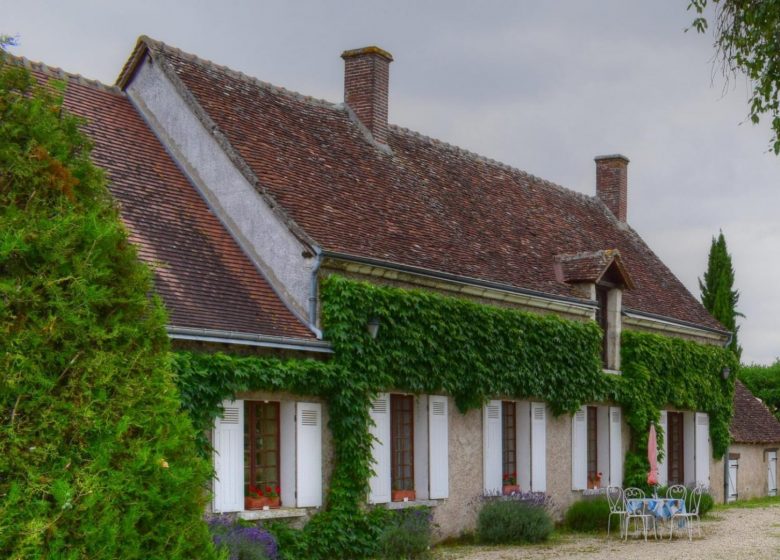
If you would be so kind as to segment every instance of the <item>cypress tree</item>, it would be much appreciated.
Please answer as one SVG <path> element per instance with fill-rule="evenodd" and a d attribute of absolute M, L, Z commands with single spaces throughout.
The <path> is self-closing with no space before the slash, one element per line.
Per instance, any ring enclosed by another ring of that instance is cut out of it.
<path fill-rule="evenodd" d="M 164 310 L 152 293 L 151 273 L 138 261 L 107 190 L 103 174 L 90 162 L 90 141 L 79 131 L 80 121 L 62 110 L 62 84 L 40 87 L 28 71 L 4 61 L 0 43 L 0 557 L 14 559 L 215 558 L 215 553 L 202 515 L 210 466 L 196 453 L 195 432 L 180 405 L 171 369 Z"/>
<path fill-rule="evenodd" d="M 708 264 L 703 280 L 699 279 L 702 305 L 724 326 L 734 334 L 729 348 L 739 359 L 743 350 L 738 343 L 737 336 L 739 328 L 736 323 L 737 317 L 745 317 L 736 310 L 739 298 L 739 292 L 733 288 L 734 282 L 734 271 L 730 255 L 728 251 L 724 235 L 721 230 L 717 239 L 713 237 L 708 259 Z"/>

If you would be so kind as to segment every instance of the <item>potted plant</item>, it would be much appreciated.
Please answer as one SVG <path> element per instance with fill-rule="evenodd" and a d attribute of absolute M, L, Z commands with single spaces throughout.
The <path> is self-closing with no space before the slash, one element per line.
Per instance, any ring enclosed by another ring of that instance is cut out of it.
<path fill-rule="evenodd" d="M 391 495 L 391 500 L 394 502 L 399 502 L 414 501 L 416 498 L 416 492 L 413 490 L 409 490 L 393 489 Z"/>
<path fill-rule="evenodd" d="M 264 495 L 265 501 L 264 506 L 270 508 L 278 508 L 281 506 L 280 493 L 280 487 L 278 486 L 274 488 L 270 486 L 266 486 Z"/>
<path fill-rule="evenodd" d="M 503 495 L 509 495 L 520 492 L 520 487 L 517 483 L 517 475 L 516 470 L 515 472 L 509 473 L 503 475 L 503 486 L 502 491 Z"/>
<path fill-rule="evenodd" d="M 250 484 L 245 492 L 245 510 L 253 510 L 262 509 L 265 504 L 265 500 L 262 495 L 262 491 Z"/>
<path fill-rule="evenodd" d="M 588 482 L 588 489 L 598 489 L 601 487 L 602 473 L 598 471 L 593 477 L 589 477 Z"/>

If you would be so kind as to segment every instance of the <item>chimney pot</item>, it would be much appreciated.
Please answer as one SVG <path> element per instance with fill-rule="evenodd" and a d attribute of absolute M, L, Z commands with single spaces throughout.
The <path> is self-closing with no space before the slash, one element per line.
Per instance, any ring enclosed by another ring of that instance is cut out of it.
<path fill-rule="evenodd" d="M 345 102 L 352 110 L 363 125 L 369 130 L 376 141 L 387 145 L 388 115 L 389 66 L 393 59 L 391 54 L 376 46 L 370 46 L 362 48 L 344 51 L 341 55 L 345 62 Z"/>
<path fill-rule="evenodd" d="M 627 157 L 620 154 L 595 156 L 596 168 L 596 195 L 607 207 L 620 222 L 627 222 L 627 168 L 629 161 Z"/>

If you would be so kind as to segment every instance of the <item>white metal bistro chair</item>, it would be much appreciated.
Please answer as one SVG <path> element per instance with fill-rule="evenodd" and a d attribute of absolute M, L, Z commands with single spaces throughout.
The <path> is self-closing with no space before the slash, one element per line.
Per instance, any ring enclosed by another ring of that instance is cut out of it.
<path fill-rule="evenodd" d="M 666 493 L 666 499 L 679 499 L 686 500 L 688 490 L 686 486 L 680 484 L 668 486 Z"/>
<path fill-rule="evenodd" d="M 640 488 L 627 488 L 623 491 L 624 501 L 624 506 L 626 511 L 625 520 L 625 528 L 624 539 L 627 539 L 630 521 L 633 519 L 635 524 L 635 530 L 638 526 L 638 522 L 641 521 L 645 540 L 647 542 L 647 537 L 648 525 L 652 525 L 656 540 L 658 537 L 655 516 L 651 513 L 647 511 L 643 504 L 641 508 L 632 510 L 629 506 L 629 500 L 645 500 L 645 494 Z"/>
<path fill-rule="evenodd" d="M 606 491 L 606 494 L 610 511 L 608 521 L 608 538 L 610 533 L 611 521 L 612 516 L 617 516 L 619 525 L 620 537 L 623 538 L 623 529 L 626 512 L 622 488 L 615 486 L 609 486 Z"/>
<path fill-rule="evenodd" d="M 688 492 L 688 488 L 681 484 L 677 484 L 668 487 L 666 493 L 666 499 L 669 500 L 674 499 L 678 499 L 685 503 L 687 499 Z M 666 524 L 671 522 L 671 518 L 666 518 L 661 521 L 662 529 L 666 529 Z"/>
<path fill-rule="evenodd" d="M 699 511 L 702 495 L 704 490 L 703 486 L 699 485 L 692 490 L 690 503 L 691 507 L 690 511 L 680 512 L 674 513 L 670 520 L 670 541 L 672 538 L 675 527 L 686 529 L 688 533 L 689 539 L 691 542 L 694 526 L 698 530 L 699 536 L 703 536 L 701 528 Z"/>

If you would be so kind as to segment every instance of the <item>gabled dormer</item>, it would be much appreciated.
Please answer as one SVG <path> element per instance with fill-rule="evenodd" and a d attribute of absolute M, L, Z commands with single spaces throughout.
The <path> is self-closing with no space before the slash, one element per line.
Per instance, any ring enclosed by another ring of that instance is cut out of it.
<path fill-rule="evenodd" d="M 623 291 L 634 289 L 634 284 L 627 271 L 617 250 L 610 249 L 566 255 L 557 255 L 555 261 L 556 275 L 559 280 L 576 287 L 581 296 L 596 301 L 595 319 L 604 332 L 602 347 L 602 359 L 605 370 L 620 370 L 620 345 L 622 298 Z"/>

